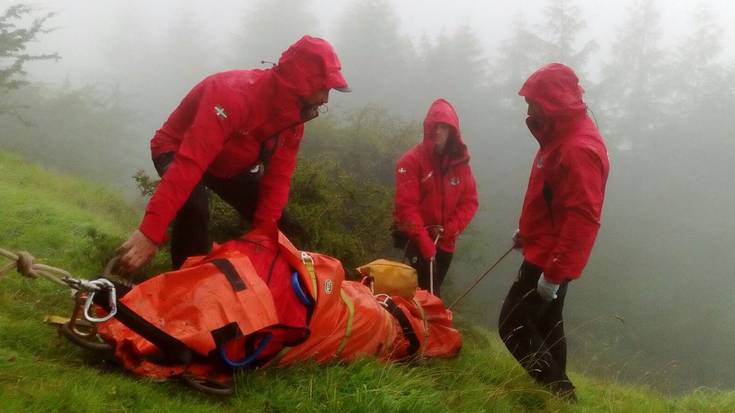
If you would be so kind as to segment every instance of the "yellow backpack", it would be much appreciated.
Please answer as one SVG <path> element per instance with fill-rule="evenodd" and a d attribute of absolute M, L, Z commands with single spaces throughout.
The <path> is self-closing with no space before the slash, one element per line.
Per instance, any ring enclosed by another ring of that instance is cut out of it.
<path fill-rule="evenodd" d="M 359 267 L 357 269 L 369 283 L 374 294 L 386 294 L 392 296 L 396 295 L 408 299 L 412 299 L 418 286 L 416 270 L 409 265 L 384 259 L 379 259 Z"/>

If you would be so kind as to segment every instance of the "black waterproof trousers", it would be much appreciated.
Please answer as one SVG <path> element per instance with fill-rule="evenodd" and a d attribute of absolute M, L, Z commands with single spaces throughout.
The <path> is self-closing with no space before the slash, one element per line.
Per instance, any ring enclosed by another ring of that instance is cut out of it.
<path fill-rule="evenodd" d="M 501 338 L 508 349 L 530 375 L 538 382 L 557 392 L 574 389 L 566 373 L 567 342 L 564 333 L 562 312 L 568 285 L 568 281 L 560 286 L 556 299 L 550 302 L 543 300 L 536 291 L 537 282 L 542 272 L 541 268 L 526 261 L 520 267 L 517 279 L 511 287 L 504 301 L 499 320 L 499 331 Z"/>
<path fill-rule="evenodd" d="M 187 257 L 207 254 L 210 250 L 211 244 L 209 236 L 209 199 L 207 188 L 211 189 L 238 212 L 245 219 L 251 222 L 255 212 L 258 196 L 258 184 L 262 169 L 262 164 L 257 171 L 247 171 L 228 179 L 217 178 L 205 173 L 202 179 L 195 187 L 187 200 L 174 219 L 171 234 L 171 256 L 173 269 L 179 269 Z M 158 174 L 162 176 L 175 157 L 173 152 L 167 152 L 155 158 L 153 162 Z"/>
<path fill-rule="evenodd" d="M 423 258 L 416 243 L 409 240 L 406 250 L 405 257 L 410 265 L 417 270 L 418 276 L 418 283 L 420 288 L 430 291 L 431 280 L 430 262 Z M 433 281 L 433 291 L 435 296 L 440 297 L 441 286 L 444 280 L 453 257 L 453 253 L 442 250 L 437 248 L 434 266 Z"/>

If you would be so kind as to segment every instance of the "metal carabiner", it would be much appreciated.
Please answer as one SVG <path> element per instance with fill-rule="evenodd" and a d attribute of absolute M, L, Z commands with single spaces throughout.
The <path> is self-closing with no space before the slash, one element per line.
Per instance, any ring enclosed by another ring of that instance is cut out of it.
<path fill-rule="evenodd" d="M 116 301 L 117 301 L 116 294 L 116 290 L 114 284 L 108 280 L 103 278 L 102 278 L 88 282 L 89 285 L 98 288 L 94 291 L 90 291 L 84 305 L 83 315 L 86 320 L 92 323 L 97 323 L 106 322 L 116 315 L 117 310 Z M 103 290 L 108 290 L 108 300 L 110 309 L 108 314 L 105 316 L 100 318 L 92 316 L 89 311 L 93 302 L 94 295 L 98 292 Z"/>

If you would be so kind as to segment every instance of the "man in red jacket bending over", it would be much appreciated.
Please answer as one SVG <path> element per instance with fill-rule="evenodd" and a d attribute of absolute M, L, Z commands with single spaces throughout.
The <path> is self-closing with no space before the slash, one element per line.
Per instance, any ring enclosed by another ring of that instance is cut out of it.
<path fill-rule="evenodd" d="M 530 76 L 519 92 L 528 102 L 527 126 L 541 145 L 532 164 L 529 183 L 521 214 L 519 230 L 514 236 L 515 245 L 522 249 L 524 259 L 517 278 L 504 301 L 499 320 L 499 332 L 508 349 L 534 379 L 556 394 L 575 401 L 574 387 L 566 374 L 566 343 L 563 327 L 562 311 L 569 282 L 580 277 L 587 262 L 599 228 L 609 164 L 605 144 L 596 126 L 587 114 L 587 108 L 582 98 L 583 91 L 573 70 L 561 64 L 553 63 L 544 66 Z"/>
<path fill-rule="evenodd" d="M 173 221 L 171 249 L 173 267 L 178 269 L 188 256 L 206 254 L 209 250 L 208 227 L 209 213 L 206 187 L 210 188 L 256 226 L 279 220 L 288 198 L 290 183 L 305 122 L 317 116 L 319 106 L 327 103 L 330 89 L 349 91 L 347 83 L 342 75 L 340 62 L 332 46 L 323 39 L 305 36 L 283 53 L 277 65 L 265 70 L 238 70 L 219 73 L 206 78 L 191 90 L 151 140 L 153 162 L 162 179 L 147 206 L 141 225 L 120 248 L 122 267 L 132 273 L 151 259 L 164 239 L 168 225 Z"/>
<path fill-rule="evenodd" d="M 406 255 L 411 265 L 418 271 L 420 288 L 430 290 L 431 285 L 429 265 L 434 261 L 433 293 L 440 297 L 440 288 L 447 272 L 454 253 L 456 239 L 470 222 L 478 208 L 476 184 L 469 163 L 469 152 L 462 139 L 457 113 L 449 102 L 443 99 L 437 99 L 431 105 L 424 121 L 424 140 L 406 152 L 397 163 L 394 221 L 397 232 L 396 247 L 406 247 Z"/>

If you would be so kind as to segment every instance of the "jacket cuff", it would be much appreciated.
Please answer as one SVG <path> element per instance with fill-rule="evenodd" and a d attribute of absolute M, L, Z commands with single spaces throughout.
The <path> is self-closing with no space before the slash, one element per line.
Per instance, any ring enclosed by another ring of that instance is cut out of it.
<path fill-rule="evenodd" d="M 166 232 L 157 231 L 154 225 L 153 225 L 144 218 L 143 222 L 141 224 L 138 229 L 144 235 L 151 241 L 158 246 L 167 240 Z"/>

